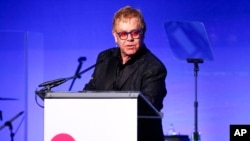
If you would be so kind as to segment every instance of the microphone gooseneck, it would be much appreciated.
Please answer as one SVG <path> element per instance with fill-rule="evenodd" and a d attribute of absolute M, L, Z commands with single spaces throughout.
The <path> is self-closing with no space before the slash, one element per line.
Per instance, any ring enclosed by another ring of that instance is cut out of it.
<path fill-rule="evenodd" d="M 40 87 L 44 87 L 39 90 L 37 90 L 35 91 L 36 95 L 37 95 L 43 100 L 46 94 L 46 93 L 51 92 L 51 89 L 64 83 L 68 81 L 69 80 L 78 78 L 83 74 L 87 72 L 93 68 L 97 65 L 103 62 L 106 58 L 102 58 L 102 59 L 98 61 L 93 65 L 87 68 L 82 71 L 81 72 L 77 70 L 76 74 L 70 77 L 56 79 L 54 80 L 44 82 L 38 85 Z M 86 57 L 81 57 L 77 60 L 81 62 L 82 61 L 86 60 Z"/>

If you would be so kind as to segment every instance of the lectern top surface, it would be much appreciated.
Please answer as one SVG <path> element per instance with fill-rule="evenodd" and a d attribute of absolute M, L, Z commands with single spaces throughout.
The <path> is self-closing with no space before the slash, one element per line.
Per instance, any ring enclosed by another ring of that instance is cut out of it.
<path fill-rule="evenodd" d="M 136 99 L 138 102 L 137 109 L 138 107 L 138 118 L 161 118 L 161 114 L 159 112 L 148 100 L 141 92 L 131 91 L 83 91 L 81 92 L 50 92 L 46 93 L 45 97 L 45 101 L 47 99 Z"/>
<path fill-rule="evenodd" d="M 50 92 L 46 94 L 45 99 L 48 98 L 135 98 L 140 97 L 138 96 L 142 94 L 139 92 L 127 92 L 129 91 L 124 92 L 118 91 L 120 92 L 112 91 L 107 91 L 109 92 L 101 91 L 83 91 L 81 92 Z"/>

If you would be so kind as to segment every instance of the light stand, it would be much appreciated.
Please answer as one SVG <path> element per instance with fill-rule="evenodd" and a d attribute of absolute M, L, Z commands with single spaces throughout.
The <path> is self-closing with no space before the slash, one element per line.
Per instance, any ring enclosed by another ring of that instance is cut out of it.
<path fill-rule="evenodd" d="M 11 141 L 14 141 L 14 137 L 15 133 L 14 134 L 13 129 L 12 122 L 24 113 L 24 111 L 20 112 L 8 121 L 6 122 L 4 122 L 6 123 L 0 126 L 0 130 L 1 130 L 5 127 L 8 126 L 10 131 L 10 133 Z"/>
<path fill-rule="evenodd" d="M 194 69 L 195 85 L 195 94 L 194 109 L 194 126 L 193 139 L 194 141 L 198 141 L 200 140 L 200 136 L 198 130 L 198 103 L 197 96 L 198 98 L 197 87 L 197 81 L 199 68 L 198 64 L 201 63 L 203 63 L 203 59 L 197 58 L 188 58 L 187 61 L 189 63 L 193 63 L 194 65 Z"/>
<path fill-rule="evenodd" d="M 11 141 L 14 141 L 14 134 L 13 129 L 12 122 L 6 122 L 5 125 L 9 127 L 10 133 L 10 135 Z"/>

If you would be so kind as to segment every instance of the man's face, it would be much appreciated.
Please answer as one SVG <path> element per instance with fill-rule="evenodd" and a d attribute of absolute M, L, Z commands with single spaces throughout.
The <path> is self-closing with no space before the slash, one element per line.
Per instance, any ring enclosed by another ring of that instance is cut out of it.
<path fill-rule="evenodd" d="M 130 19 L 123 19 L 117 22 L 114 28 L 113 35 L 116 42 L 120 48 L 122 57 L 127 57 L 133 55 L 138 51 L 143 39 L 143 31 L 141 31 L 138 18 L 132 18 Z M 130 34 L 127 34 L 128 33 Z"/>

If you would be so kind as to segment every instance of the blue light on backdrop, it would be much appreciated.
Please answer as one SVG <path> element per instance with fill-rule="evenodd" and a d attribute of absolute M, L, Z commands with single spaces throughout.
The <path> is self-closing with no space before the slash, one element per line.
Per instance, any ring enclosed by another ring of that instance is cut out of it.
<path fill-rule="evenodd" d="M 199 130 L 201 134 L 201 140 L 212 141 L 229 141 L 229 124 L 250 124 L 249 103 L 250 99 L 249 92 L 250 74 L 249 57 L 250 51 L 249 47 L 250 11 L 250 2 L 246 0 L 237 1 L 231 0 L 212 0 L 202 1 L 196 0 L 191 2 L 178 0 L 157 0 L 153 2 L 147 1 L 118 1 L 114 0 L 108 1 L 88 1 L 74 0 L 70 1 L 48 0 L 41 1 L 27 0 L 19 1 L 0 1 L 0 57 L 1 87 L 0 98 L 15 98 L 19 100 L 0 100 L 0 108 L 3 118 L 0 122 L 0 126 L 21 111 L 25 112 L 13 122 L 13 127 L 16 132 L 15 139 L 22 141 L 43 141 L 43 109 L 36 104 L 34 92 L 40 83 L 58 78 L 72 76 L 75 72 L 78 62 L 78 58 L 83 56 L 87 58 L 82 67 L 86 68 L 94 64 L 98 53 L 107 48 L 116 46 L 111 33 L 112 18 L 115 11 L 121 7 L 128 5 L 140 8 L 144 15 L 147 25 L 145 43 L 162 61 L 168 69 L 168 76 L 166 82 L 168 94 L 164 101 L 163 120 L 164 131 L 166 135 L 169 127 L 172 123 L 178 133 L 190 135 L 194 128 L 194 113 L 193 109 L 194 95 L 194 82 L 193 65 L 175 58 L 164 28 L 164 21 L 202 21 L 206 29 L 212 49 L 214 58 L 203 63 L 200 67 L 198 82 L 199 118 Z M 91 76 L 92 70 L 82 75 L 81 79 L 77 79 L 72 91 L 80 91 Z M 10 130 L 6 127 L 0 131 L 0 140 L 10 140 Z M 67 82 L 53 90 L 68 90 L 71 82 Z M 40 99 L 38 103 L 43 104 Z"/>

